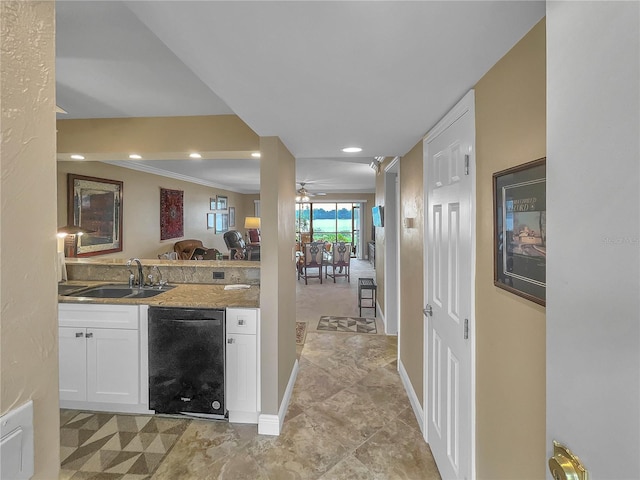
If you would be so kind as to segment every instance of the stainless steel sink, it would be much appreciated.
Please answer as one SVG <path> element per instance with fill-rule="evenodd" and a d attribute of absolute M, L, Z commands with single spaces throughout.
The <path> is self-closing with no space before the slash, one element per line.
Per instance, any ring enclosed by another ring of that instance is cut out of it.
<path fill-rule="evenodd" d="M 58 295 L 66 295 L 71 292 L 76 291 L 87 288 L 87 285 L 76 285 L 62 284 L 58 284 Z"/>
<path fill-rule="evenodd" d="M 174 286 L 165 285 L 161 287 L 157 286 L 153 287 L 130 287 L 125 284 L 108 284 L 84 289 L 64 294 L 62 296 L 73 297 L 100 298 L 146 298 L 153 297 L 172 289 Z"/>

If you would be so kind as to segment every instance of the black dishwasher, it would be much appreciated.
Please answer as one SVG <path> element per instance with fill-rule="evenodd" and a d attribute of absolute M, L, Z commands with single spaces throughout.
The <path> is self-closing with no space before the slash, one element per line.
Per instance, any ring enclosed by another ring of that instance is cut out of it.
<path fill-rule="evenodd" d="M 149 337 L 149 407 L 157 413 L 174 414 L 184 414 L 202 417 L 225 418 L 224 390 L 225 380 L 225 311 L 218 309 L 206 309 L 150 307 L 148 327 Z"/>

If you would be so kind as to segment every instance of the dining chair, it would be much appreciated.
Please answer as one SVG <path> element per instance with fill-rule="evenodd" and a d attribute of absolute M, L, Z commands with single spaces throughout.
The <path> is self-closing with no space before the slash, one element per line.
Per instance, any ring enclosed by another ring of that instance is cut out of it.
<path fill-rule="evenodd" d="M 335 283 L 336 281 L 336 277 L 344 276 L 350 284 L 350 263 L 352 244 L 344 242 L 334 242 L 332 246 L 330 258 L 328 260 L 325 266 L 325 278 L 332 277 Z M 329 268 L 331 268 L 331 273 L 329 273 Z"/>
<path fill-rule="evenodd" d="M 303 260 L 298 270 L 298 280 L 302 276 L 305 280 L 305 285 L 308 285 L 308 278 L 319 278 L 322 284 L 324 242 L 311 242 L 303 244 Z M 310 269 L 313 273 L 314 268 L 318 271 L 317 275 L 308 273 Z"/>

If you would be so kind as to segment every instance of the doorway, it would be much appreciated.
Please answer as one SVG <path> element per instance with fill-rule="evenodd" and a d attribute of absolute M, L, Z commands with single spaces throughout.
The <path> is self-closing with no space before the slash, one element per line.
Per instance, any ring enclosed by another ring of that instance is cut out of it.
<path fill-rule="evenodd" d="M 399 182 L 400 164 L 399 157 L 395 157 L 384 170 L 384 192 L 385 196 L 384 219 L 385 252 L 384 257 L 385 287 L 384 294 L 384 302 L 385 310 L 383 316 L 386 335 L 398 335 L 399 315 L 399 283 L 399 263 L 399 210 L 400 206 L 399 197 Z"/>

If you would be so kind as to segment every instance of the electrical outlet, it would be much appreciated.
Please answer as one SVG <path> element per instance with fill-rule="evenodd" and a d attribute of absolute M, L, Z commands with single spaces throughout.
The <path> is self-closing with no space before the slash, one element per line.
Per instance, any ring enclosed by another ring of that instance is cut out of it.
<path fill-rule="evenodd" d="M 225 277 L 224 271 L 220 271 L 218 272 L 214 271 L 213 274 L 213 279 L 224 279 Z"/>

